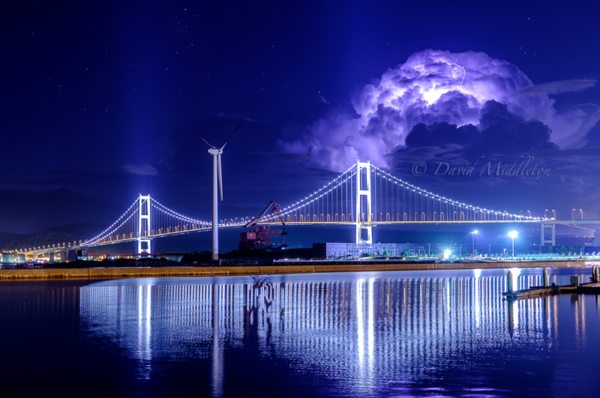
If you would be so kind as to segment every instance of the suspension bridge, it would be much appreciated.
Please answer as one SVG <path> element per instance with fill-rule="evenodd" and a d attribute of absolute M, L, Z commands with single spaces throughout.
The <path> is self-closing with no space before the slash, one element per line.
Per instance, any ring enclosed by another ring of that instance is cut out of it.
<path fill-rule="evenodd" d="M 510 223 L 541 223 L 541 244 L 555 244 L 555 224 L 600 223 L 596 220 L 559 221 L 479 207 L 444 197 L 420 188 L 396 177 L 368 162 L 358 161 L 333 180 L 308 196 L 282 209 L 281 213 L 287 225 L 347 225 L 356 229 L 356 243 L 372 243 L 372 228 L 378 225 L 411 224 L 453 224 L 468 223 L 487 224 Z M 212 222 L 195 219 L 179 213 L 148 195 L 140 195 L 130 207 L 106 229 L 94 237 L 89 239 L 35 247 L 28 247 L 5 251 L 4 256 L 15 256 L 21 260 L 45 256 L 52 261 L 56 258 L 66 259 L 68 251 L 128 242 L 136 242 L 138 254 L 151 254 L 151 240 L 165 237 L 212 230 Z M 219 220 L 218 228 L 242 228 L 251 218 L 241 217 Z M 268 224 L 276 222 L 274 215 L 263 220 Z M 545 233 L 550 229 L 551 238 L 546 240 Z"/>

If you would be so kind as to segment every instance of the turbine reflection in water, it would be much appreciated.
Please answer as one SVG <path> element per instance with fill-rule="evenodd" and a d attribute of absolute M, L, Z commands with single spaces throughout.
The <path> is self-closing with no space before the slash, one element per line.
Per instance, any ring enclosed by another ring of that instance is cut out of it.
<path fill-rule="evenodd" d="M 152 378 L 152 360 L 184 361 L 194 359 L 212 360 L 212 392 L 214 396 L 224 395 L 225 353 L 229 350 L 243 349 L 246 342 L 257 339 L 260 356 L 266 358 L 273 356 L 289 360 L 298 371 L 309 369 L 336 381 L 340 388 L 351 394 L 377 394 L 399 380 L 414 381 L 434 376 L 438 370 L 471 365 L 473 359 L 487 352 L 492 354 L 504 350 L 522 350 L 549 351 L 553 345 L 558 333 L 557 297 L 504 302 L 501 293 L 507 288 L 503 273 L 475 271 L 453 272 L 461 277 L 427 277 L 428 273 L 394 273 L 307 275 L 289 275 L 262 277 L 131 279 L 100 282 L 81 288 L 80 315 L 82 328 L 97 336 L 110 339 L 140 363 L 140 378 Z M 575 302 L 577 338 L 585 346 L 585 307 Z M 537 277 L 524 279 L 515 274 L 521 287 L 540 281 Z"/>

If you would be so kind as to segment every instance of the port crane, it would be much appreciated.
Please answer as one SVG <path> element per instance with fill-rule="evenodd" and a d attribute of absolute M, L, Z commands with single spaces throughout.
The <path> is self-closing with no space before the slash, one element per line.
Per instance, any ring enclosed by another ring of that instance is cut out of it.
<path fill-rule="evenodd" d="M 257 217 L 245 224 L 244 228 L 249 228 L 247 232 L 241 233 L 241 238 L 239 242 L 239 250 L 258 249 L 269 249 L 273 247 L 274 243 L 270 240 L 278 237 L 288 235 L 285 231 L 285 221 L 281 211 L 281 206 L 272 200 Z M 270 229 L 272 223 L 282 223 L 283 229 Z M 281 249 L 288 246 L 285 242 L 285 237 L 283 237 L 283 243 Z"/>

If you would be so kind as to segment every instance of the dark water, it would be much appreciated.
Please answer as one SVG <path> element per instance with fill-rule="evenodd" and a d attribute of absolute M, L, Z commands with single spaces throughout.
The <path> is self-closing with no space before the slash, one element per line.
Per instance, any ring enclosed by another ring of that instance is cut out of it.
<path fill-rule="evenodd" d="M 518 301 L 511 305 L 500 296 L 505 289 L 505 270 L 346 273 L 248 277 L 128 279 L 102 281 L 0 282 L 0 375 L 2 392 L 98 396 L 138 394 L 156 396 L 191 394 L 204 396 L 598 396 L 600 344 L 600 306 L 598 296 L 565 295 Z M 570 275 L 591 275 L 590 268 L 550 270 L 551 281 L 566 285 Z M 541 270 L 520 270 L 519 287 L 541 284 Z"/>

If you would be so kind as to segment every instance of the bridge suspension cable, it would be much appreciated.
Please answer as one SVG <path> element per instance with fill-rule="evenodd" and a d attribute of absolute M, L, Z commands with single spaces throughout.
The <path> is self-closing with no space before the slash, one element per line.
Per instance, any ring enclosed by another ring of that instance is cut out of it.
<path fill-rule="evenodd" d="M 148 206 L 144 205 L 143 201 L 137 200 L 110 226 L 99 234 L 94 237 L 81 242 L 78 246 L 92 246 L 109 243 L 115 243 L 143 238 L 151 238 L 155 236 L 165 235 L 187 231 L 207 229 L 211 226 L 210 222 L 198 220 L 181 214 L 167 207 L 156 200 L 148 196 L 143 199 L 148 198 Z M 151 223 L 143 222 L 149 217 Z M 141 211 L 144 217 L 139 216 Z"/>
<path fill-rule="evenodd" d="M 374 224 L 398 223 L 455 222 L 543 222 L 542 218 L 521 215 L 474 206 L 435 194 L 402 180 L 367 162 L 357 162 L 324 186 L 302 199 L 282 209 L 281 213 L 286 223 L 303 224 L 315 223 L 356 224 L 357 228 L 368 229 Z M 204 231 L 211 228 L 212 223 L 186 216 L 171 209 L 149 196 L 141 196 L 115 221 L 101 233 L 87 240 L 19 250 L 23 252 L 61 248 L 87 247 L 135 240 L 147 242 L 154 238 L 196 231 Z M 242 217 L 233 219 L 219 221 L 219 226 L 241 226 L 249 221 L 252 217 Z M 275 222 L 272 216 L 264 218 L 265 222 Z M 357 231 L 357 243 L 360 235 Z"/>
<path fill-rule="evenodd" d="M 114 222 L 114 223 L 102 232 L 94 237 L 84 241 L 85 244 L 91 245 L 101 241 L 112 235 L 126 224 L 137 212 L 139 204 L 137 200 Z"/>
<path fill-rule="evenodd" d="M 524 221 L 539 222 L 539 218 L 509 213 L 475 206 L 438 195 L 402 180 L 371 164 L 370 171 L 371 215 L 365 214 L 366 206 L 360 203 L 361 214 L 356 214 L 355 206 L 358 199 L 356 195 L 357 165 L 355 164 L 323 187 L 297 202 L 282 209 L 282 214 L 287 222 L 298 223 L 353 223 L 358 220 L 379 223 L 427 222 Z M 266 221 L 274 221 L 267 218 Z"/>
<path fill-rule="evenodd" d="M 429 192 L 402 180 L 375 166 L 371 166 L 374 190 L 374 208 L 372 219 L 379 222 L 396 221 L 539 221 L 539 218 L 509 213 L 505 211 L 497 211 L 463 203 Z"/>
<path fill-rule="evenodd" d="M 281 213 L 287 222 L 307 223 L 324 222 L 331 222 L 335 223 L 346 222 L 353 222 L 355 217 L 355 213 L 353 205 L 355 201 L 354 180 L 356 173 L 356 163 L 323 187 L 297 202 L 282 209 Z M 265 221 L 274 221 L 272 216 Z"/>

